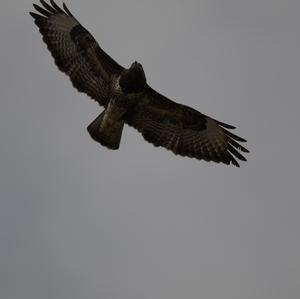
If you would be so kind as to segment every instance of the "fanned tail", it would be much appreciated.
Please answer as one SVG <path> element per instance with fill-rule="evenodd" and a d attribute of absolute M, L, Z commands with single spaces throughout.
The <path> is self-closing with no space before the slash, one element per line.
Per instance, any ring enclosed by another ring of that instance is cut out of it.
<path fill-rule="evenodd" d="M 105 109 L 87 128 L 88 131 L 92 139 L 104 146 L 110 149 L 115 150 L 119 149 L 122 133 L 124 125 L 124 121 L 123 120 L 117 121 L 114 122 L 109 125 L 107 125 L 103 126 L 103 119 L 105 115 L 106 111 Z"/>

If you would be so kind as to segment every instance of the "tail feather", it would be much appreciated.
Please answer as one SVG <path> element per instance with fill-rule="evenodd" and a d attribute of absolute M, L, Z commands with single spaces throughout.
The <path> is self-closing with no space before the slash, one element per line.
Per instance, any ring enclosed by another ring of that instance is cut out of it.
<path fill-rule="evenodd" d="M 103 111 L 87 128 L 88 131 L 92 139 L 93 139 L 97 142 L 106 147 L 113 150 L 119 149 L 122 133 L 124 125 L 124 121 L 122 120 L 113 122 L 108 125 L 103 126 L 103 120 L 106 111 Z"/>

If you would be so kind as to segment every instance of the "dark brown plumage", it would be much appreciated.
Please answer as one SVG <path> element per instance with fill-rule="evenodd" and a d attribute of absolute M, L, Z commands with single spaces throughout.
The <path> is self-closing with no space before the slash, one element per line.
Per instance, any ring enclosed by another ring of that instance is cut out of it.
<path fill-rule="evenodd" d="M 247 161 L 241 152 L 247 153 L 249 151 L 238 143 L 247 141 L 229 132 L 234 127 L 215 120 L 189 107 L 173 102 L 154 90 L 147 84 L 143 68 L 140 63 L 134 62 L 129 69 L 123 68 L 101 49 L 91 34 L 78 22 L 65 5 L 61 8 L 52 0 L 48 3 L 43 0 L 40 0 L 42 6 L 33 5 L 38 13 L 30 12 L 41 34 L 59 69 L 68 75 L 74 87 L 79 91 L 86 93 L 106 109 L 88 126 L 88 131 L 94 140 L 111 149 L 119 149 L 122 132 L 125 123 L 137 129 L 146 140 L 157 146 L 162 146 L 176 154 L 189 157 L 239 166 L 238 160 Z"/>

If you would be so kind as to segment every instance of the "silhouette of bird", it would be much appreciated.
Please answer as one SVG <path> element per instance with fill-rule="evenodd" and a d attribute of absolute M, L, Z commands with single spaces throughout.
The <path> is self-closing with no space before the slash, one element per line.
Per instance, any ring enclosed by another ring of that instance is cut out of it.
<path fill-rule="evenodd" d="M 68 75 L 74 87 L 80 92 L 85 93 L 104 107 L 104 111 L 89 125 L 87 129 L 91 137 L 102 145 L 110 149 L 119 149 L 123 128 L 125 123 L 135 128 L 143 135 L 144 139 L 156 146 L 163 147 L 178 155 L 239 166 L 238 160 L 247 161 L 241 152 L 248 153 L 247 149 L 239 144 L 246 140 L 230 132 L 235 127 L 216 120 L 199 112 L 194 109 L 170 100 L 153 89 L 147 84 L 145 75 L 142 65 L 136 61 L 128 68 L 123 68 L 107 54 L 102 50 L 94 38 L 78 21 L 72 14 L 64 3 L 62 9 L 52 0 L 48 3 L 43 0 L 40 0 L 41 6 L 32 4 L 38 13 L 30 12 L 41 34 L 59 69 Z"/>

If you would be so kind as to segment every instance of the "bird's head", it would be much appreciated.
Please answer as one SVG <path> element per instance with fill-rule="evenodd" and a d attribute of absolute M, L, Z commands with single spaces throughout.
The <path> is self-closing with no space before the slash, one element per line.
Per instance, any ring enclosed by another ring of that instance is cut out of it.
<path fill-rule="evenodd" d="M 121 76 L 119 83 L 124 93 L 138 93 L 143 91 L 146 86 L 146 77 L 143 68 L 141 64 L 135 61 L 136 62 L 132 63 L 129 69 L 125 70 Z"/>
<path fill-rule="evenodd" d="M 139 69 L 143 70 L 143 68 L 141 64 L 138 62 L 136 61 L 132 63 L 130 67 L 130 69 Z"/>

